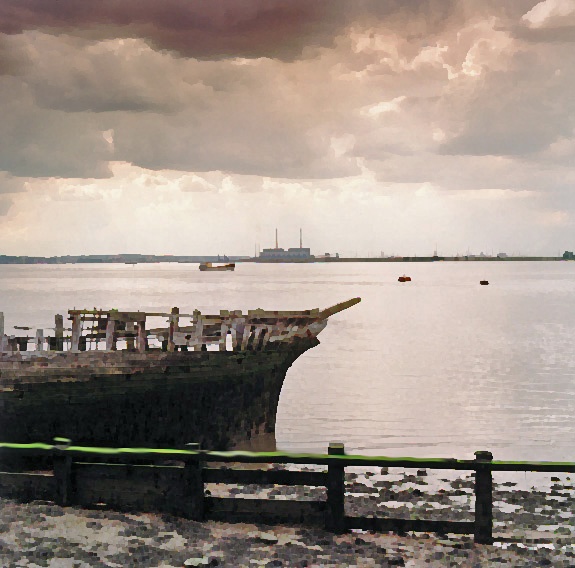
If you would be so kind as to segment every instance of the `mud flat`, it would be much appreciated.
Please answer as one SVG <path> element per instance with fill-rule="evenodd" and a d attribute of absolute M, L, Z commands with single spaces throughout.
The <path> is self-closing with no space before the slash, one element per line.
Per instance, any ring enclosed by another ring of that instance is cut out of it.
<path fill-rule="evenodd" d="M 527 567 L 543 566 L 564 567 L 575 566 L 575 543 L 574 486 L 569 476 L 523 476 L 519 479 L 495 479 L 495 545 L 475 545 L 471 536 L 412 533 L 400 535 L 355 531 L 337 536 L 318 528 L 206 522 L 200 523 L 163 515 L 120 513 L 108 510 L 90 510 L 57 506 L 48 502 L 20 503 L 0 499 L 0 565 L 68 567 L 77 566 L 145 567 L 224 566 L 238 567 L 403 566 L 455 567 L 500 566 Z M 443 474 L 420 471 L 408 474 L 390 469 L 347 473 L 346 513 L 350 515 L 375 513 L 397 517 L 442 518 L 454 520 L 471 520 L 473 508 L 473 479 L 468 475 L 448 478 Z M 272 499 L 321 499 L 322 489 L 270 486 L 225 486 L 208 486 L 213 495 L 257 496 Z"/>

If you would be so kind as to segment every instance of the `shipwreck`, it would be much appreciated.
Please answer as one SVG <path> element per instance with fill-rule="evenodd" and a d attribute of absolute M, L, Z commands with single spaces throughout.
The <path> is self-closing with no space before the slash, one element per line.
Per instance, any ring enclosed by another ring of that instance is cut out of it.
<path fill-rule="evenodd" d="M 0 313 L 0 431 L 4 442 L 50 441 L 55 437 L 67 437 L 80 444 L 109 446 L 176 447 L 194 441 L 209 449 L 230 449 L 260 434 L 274 432 L 279 395 L 288 369 L 299 356 L 319 343 L 317 336 L 325 327 L 329 317 L 358 303 L 361 298 L 354 298 L 323 310 L 289 311 L 250 310 L 246 313 L 222 310 L 218 315 L 206 315 L 197 310 L 186 314 L 174 308 L 168 313 L 109 310 L 72 310 L 68 312 L 71 328 L 65 329 L 62 315 L 55 315 L 55 328 L 11 335 L 4 334 L 4 317 Z M 162 327 L 147 327 L 153 319 L 165 323 Z"/>

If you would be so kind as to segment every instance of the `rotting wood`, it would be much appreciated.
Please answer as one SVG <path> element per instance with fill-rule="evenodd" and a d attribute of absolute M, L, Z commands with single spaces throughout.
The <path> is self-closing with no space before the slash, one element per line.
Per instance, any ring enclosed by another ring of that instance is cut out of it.
<path fill-rule="evenodd" d="M 43 329 L 37 329 L 36 332 L 35 343 L 36 351 L 43 351 L 44 337 Z"/>
<path fill-rule="evenodd" d="M 204 518 L 204 492 L 203 467 L 204 463 L 200 452 L 194 456 L 189 457 L 185 462 L 182 478 L 182 492 L 184 496 L 184 509 L 186 517 L 195 521 L 202 521 Z M 190 443 L 186 446 L 191 450 L 199 450 L 199 443 Z"/>
<path fill-rule="evenodd" d="M 60 314 L 56 314 L 55 317 L 55 351 L 63 351 L 64 347 L 64 333 L 63 316 Z"/>
<path fill-rule="evenodd" d="M 479 451 L 475 453 L 476 468 L 475 466 L 475 511 L 474 534 L 475 542 L 482 544 L 492 544 L 493 540 L 492 529 L 493 531 L 493 484 L 491 467 L 492 455 L 490 451 Z"/>
<path fill-rule="evenodd" d="M 405 532 L 410 531 L 473 534 L 476 543 L 487 544 L 493 542 L 493 489 L 491 472 L 495 467 L 510 470 L 518 462 L 493 462 L 491 452 L 476 452 L 475 460 L 455 460 L 354 456 L 345 454 L 343 444 L 331 443 L 329 455 L 237 452 L 214 452 L 200 451 L 197 445 L 189 445 L 187 450 L 144 450 L 127 448 L 114 454 L 111 449 L 73 447 L 69 440 L 56 440 L 59 445 L 35 444 L 0 444 L 1 452 L 52 452 L 54 456 L 54 476 L 37 476 L 26 473 L 0 473 L 0 490 L 5 495 L 24 495 L 26 499 L 53 498 L 59 503 L 88 505 L 102 500 L 117 508 L 133 508 L 144 511 L 177 512 L 190 517 L 233 521 L 264 520 L 271 522 L 311 522 L 311 517 L 323 519 L 329 529 L 335 532 L 352 529 Z M 467 469 L 476 471 L 476 516 L 474 522 L 438 520 L 359 517 L 343 516 L 344 480 L 341 475 L 346 466 L 364 465 L 373 462 L 385 463 L 390 467 L 424 467 L 432 469 Z M 328 493 L 327 501 L 302 502 L 237 498 L 204 498 L 204 482 L 229 483 L 264 483 L 326 486 Z M 222 461 L 223 455 L 238 463 L 267 463 L 292 463 L 313 457 L 313 463 L 328 465 L 328 473 L 317 472 L 271 471 L 204 468 L 203 462 Z M 163 461 L 170 459 L 187 462 L 185 466 L 112 464 L 71 462 L 73 456 L 108 458 L 115 455 L 124 458 L 130 455 L 141 460 L 143 455 Z M 529 467 L 530 471 L 574 471 L 575 463 L 519 462 L 521 468 Z"/>
<path fill-rule="evenodd" d="M 177 332 L 179 328 L 178 324 L 179 320 L 177 316 L 179 313 L 179 307 L 172 307 L 171 314 L 169 326 L 168 349 L 169 352 L 173 352 L 175 349 L 174 336 L 175 332 Z"/>
<path fill-rule="evenodd" d="M 107 322 L 106 331 L 106 350 L 111 351 L 116 349 L 116 321 L 110 317 Z"/>
<path fill-rule="evenodd" d="M 345 532 L 344 506 L 345 488 L 345 471 L 344 466 L 337 463 L 328 465 L 327 482 L 327 508 L 325 524 L 327 529 L 338 534 Z M 337 442 L 331 442 L 328 448 L 328 455 L 345 455 L 344 444 Z"/>
<path fill-rule="evenodd" d="M 248 315 L 243 315 L 241 310 L 221 310 L 219 314 L 203 314 L 197 309 L 191 314 L 182 314 L 174 307 L 171 313 L 109 310 L 68 310 L 68 317 L 72 322 L 71 337 L 64 337 L 63 316 L 55 316 L 54 336 L 45 336 L 42 341 L 36 340 L 36 351 L 42 351 L 45 341 L 51 351 L 64 351 L 64 345 L 70 342 L 70 351 L 100 350 L 100 342 L 105 341 L 105 351 L 117 350 L 117 341 L 123 338 L 126 342 L 126 350 L 143 352 L 148 350 L 148 338 L 157 338 L 169 352 L 190 349 L 197 351 L 205 350 L 208 345 L 218 345 L 218 351 L 227 351 L 227 334 L 231 334 L 231 351 L 262 350 L 273 348 L 277 342 L 288 343 L 298 338 L 315 337 L 323 328 L 328 317 L 357 303 L 359 299 L 355 298 L 323 310 L 284 311 L 248 310 Z M 29 337 L 17 337 L 15 343 L 1 334 L 5 351 L 15 350 L 24 351 L 28 349 Z M 168 327 L 147 329 L 146 318 L 159 316 L 168 318 Z M 181 318 L 190 318 L 191 325 L 180 325 Z"/>
<path fill-rule="evenodd" d="M 56 487 L 55 502 L 61 506 L 67 506 L 73 503 L 74 498 L 73 493 L 72 470 L 73 465 L 72 456 L 67 454 L 63 451 L 64 447 L 55 447 L 53 451 L 53 468 Z M 68 439 L 68 446 L 70 442 Z"/>
<path fill-rule="evenodd" d="M 140 353 L 144 353 L 147 350 L 148 346 L 146 331 L 146 323 L 145 318 L 137 323 L 137 349 Z"/>
<path fill-rule="evenodd" d="M 81 332 L 81 324 L 82 320 L 80 314 L 75 314 L 71 316 L 72 322 L 72 329 L 71 350 L 74 352 L 78 351 L 79 347 Z"/>

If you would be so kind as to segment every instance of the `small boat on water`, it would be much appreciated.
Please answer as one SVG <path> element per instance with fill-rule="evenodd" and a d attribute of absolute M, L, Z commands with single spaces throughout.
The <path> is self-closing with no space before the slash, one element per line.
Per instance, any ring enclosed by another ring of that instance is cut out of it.
<path fill-rule="evenodd" d="M 480 285 L 489 285 L 489 282 L 486 280 L 481 280 L 480 283 Z"/>
<path fill-rule="evenodd" d="M 200 271 L 235 271 L 235 263 L 231 263 L 220 265 L 215 265 L 211 262 L 203 262 L 205 263 L 200 263 L 199 268 Z"/>
<path fill-rule="evenodd" d="M 404 275 L 402 277 L 401 275 L 398 279 L 399 282 L 409 282 L 411 281 L 411 277 Z"/>

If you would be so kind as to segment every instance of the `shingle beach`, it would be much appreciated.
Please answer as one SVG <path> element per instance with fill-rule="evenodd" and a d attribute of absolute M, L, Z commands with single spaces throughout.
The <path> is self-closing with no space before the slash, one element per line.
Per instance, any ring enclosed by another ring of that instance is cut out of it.
<path fill-rule="evenodd" d="M 495 544 L 475 545 L 471 535 L 440 535 L 429 533 L 385 534 L 356 531 L 337 536 L 320 528 L 235 523 L 197 522 L 165 515 L 120 512 L 59 506 L 41 500 L 25 504 L 0 499 L 0 565 L 8 567 L 86 567 L 90 566 L 179 568 L 185 566 L 275 567 L 367 566 L 456 567 L 509 566 L 528 567 L 543 566 L 564 567 L 575 566 L 575 540 L 574 489 L 568 476 L 546 477 L 547 486 L 538 478 L 537 488 L 529 486 L 533 479 L 525 475 L 522 481 L 495 481 Z M 439 476 L 395 474 L 384 472 L 347 474 L 346 512 L 350 515 L 374 513 L 405 518 L 415 517 L 457 520 L 472 520 L 473 481 L 468 475 L 446 479 Z M 240 498 L 242 494 L 278 499 L 292 498 L 321 499 L 321 490 L 246 486 L 232 488 L 231 492 Z M 219 485 L 209 489 L 217 493 Z"/>

